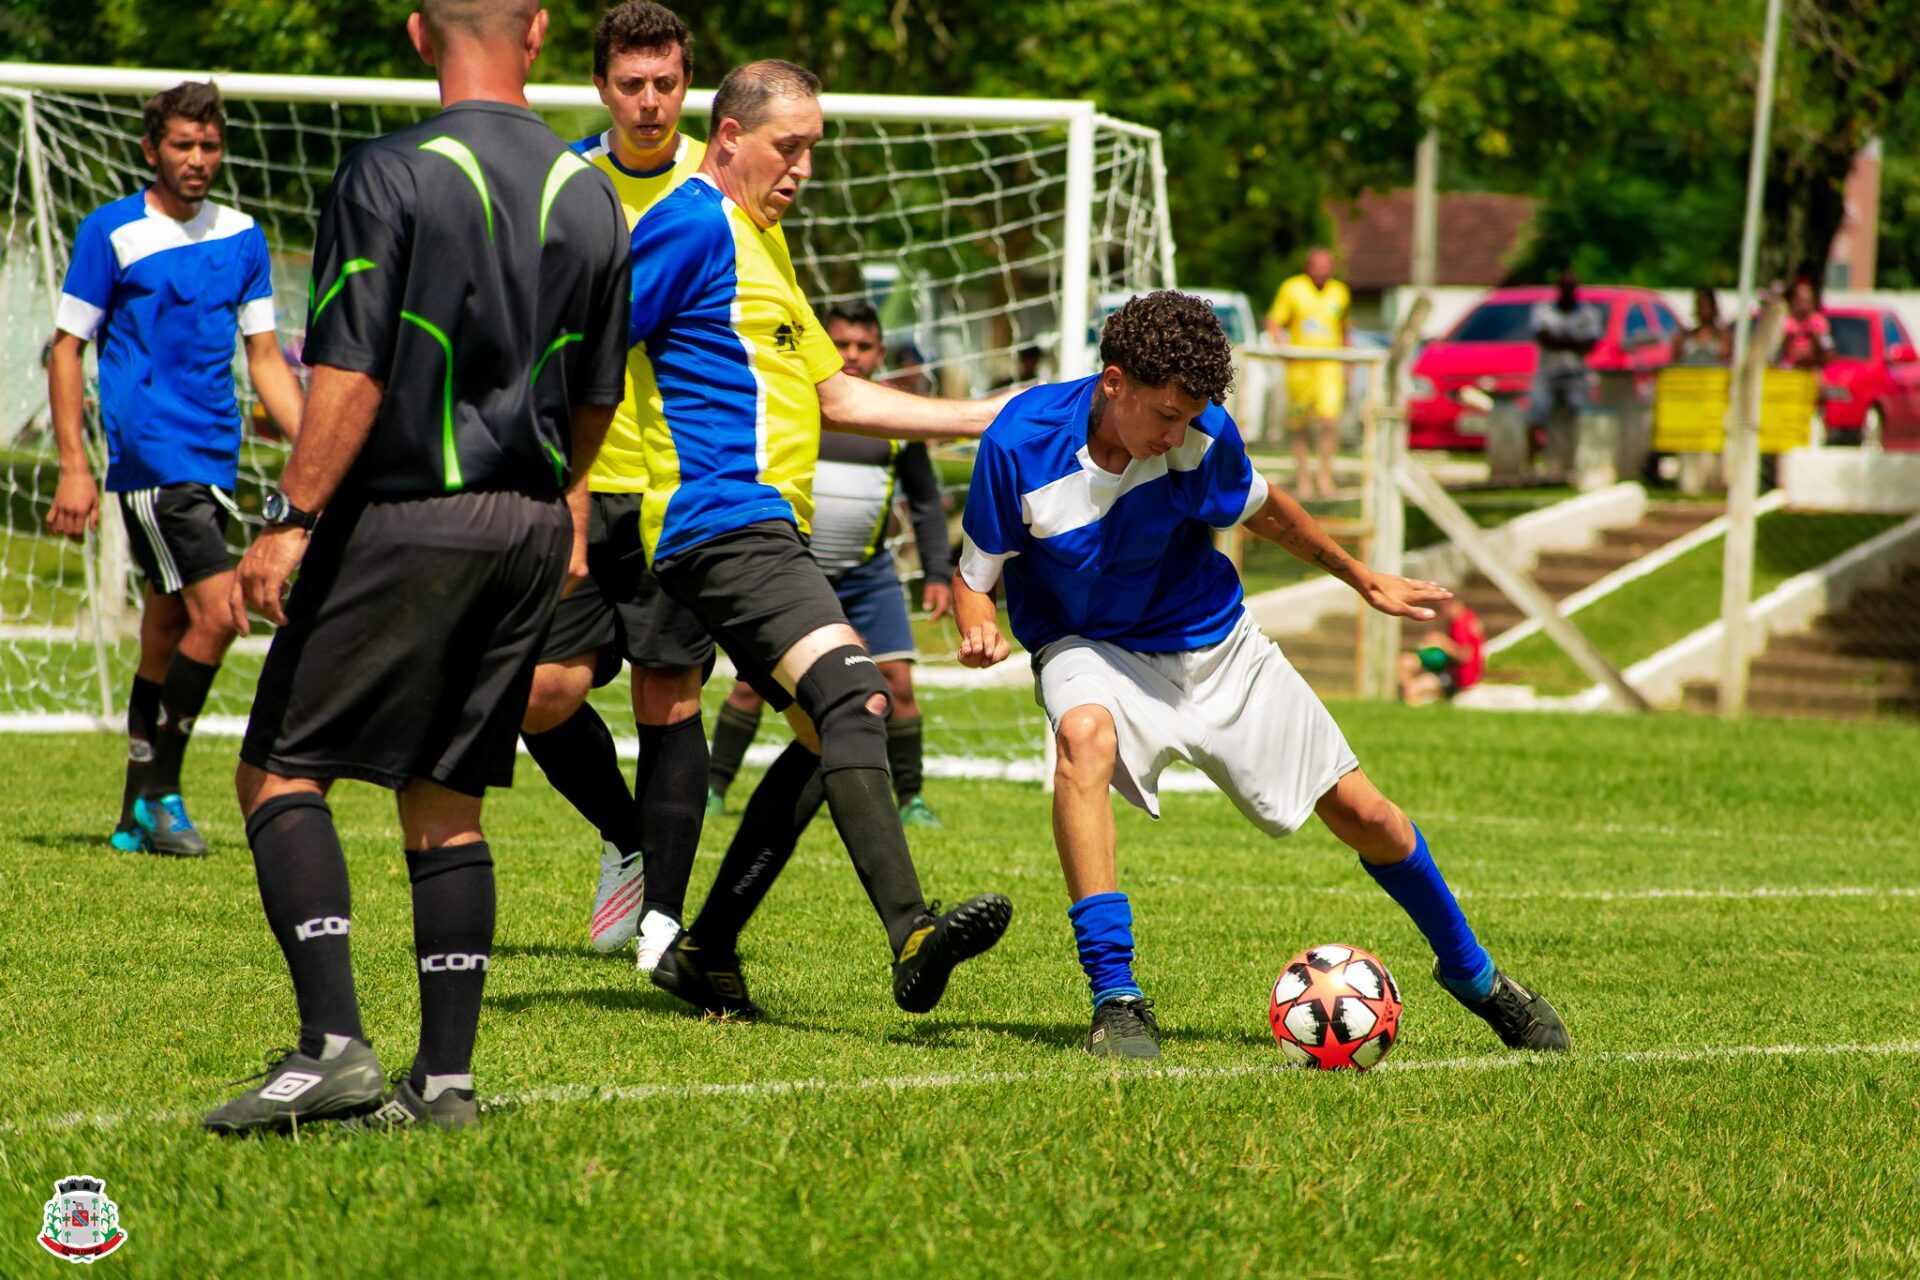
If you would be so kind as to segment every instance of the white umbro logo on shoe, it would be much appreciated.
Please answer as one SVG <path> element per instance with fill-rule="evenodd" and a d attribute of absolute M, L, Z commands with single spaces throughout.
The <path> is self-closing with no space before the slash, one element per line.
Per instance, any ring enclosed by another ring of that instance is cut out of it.
<path fill-rule="evenodd" d="M 299 1071 L 288 1071 L 282 1073 L 260 1090 L 260 1097 L 275 1101 L 293 1101 L 322 1081 L 323 1077 L 317 1074 Z"/>

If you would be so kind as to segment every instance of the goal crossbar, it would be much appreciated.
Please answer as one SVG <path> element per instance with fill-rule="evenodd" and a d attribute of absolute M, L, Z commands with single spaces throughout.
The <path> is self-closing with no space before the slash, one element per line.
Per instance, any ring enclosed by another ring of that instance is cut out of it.
<path fill-rule="evenodd" d="M 428 107 L 438 105 L 438 83 L 429 79 L 373 78 L 98 67 L 0 62 L 0 85 L 40 91 L 153 94 L 190 79 L 212 79 L 228 99 Z M 1143 137 L 1158 137 L 1157 130 L 1099 115 L 1091 101 L 863 94 L 826 92 L 819 96 L 824 113 L 884 122 L 1067 124 L 1082 120 Z M 595 109 L 602 105 L 592 86 L 530 83 L 526 90 L 529 104 L 537 109 Z M 703 115 L 710 113 L 714 89 L 689 89 L 685 108 Z"/>

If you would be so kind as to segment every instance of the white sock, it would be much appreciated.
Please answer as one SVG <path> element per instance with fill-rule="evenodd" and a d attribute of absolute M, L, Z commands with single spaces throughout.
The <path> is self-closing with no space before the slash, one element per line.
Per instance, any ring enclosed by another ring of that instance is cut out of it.
<path fill-rule="evenodd" d="M 324 1062 L 333 1060 L 341 1055 L 348 1046 L 355 1042 L 353 1038 L 327 1032 L 324 1036 L 323 1048 L 318 1060 Z"/>
<path fill-rule="evenodd" d="M 450 1089 L 457 1089 L 473 1092 L 473 1078 L 471 1073 L 434 1075 L 430 1074 L 425 1077 L 425 1086 L 422 1092 L 422 1100 L 431 1104 L 443 1093 Z"/>

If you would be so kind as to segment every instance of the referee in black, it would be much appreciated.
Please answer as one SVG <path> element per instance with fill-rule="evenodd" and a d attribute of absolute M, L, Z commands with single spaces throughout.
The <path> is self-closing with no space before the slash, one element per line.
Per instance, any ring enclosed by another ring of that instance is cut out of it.
<path fill-rule="evenodd" d="M 609 180 L 578 157 L 525 105 L 524 81 L 545 35 L 548 15 L 531 0 L 426 0 L 407 24 L 414 47 L 438 72 L 443 110 L 431 119 L 363 145 L 337 171 L 318 228 L 305 360 L 314 368 L 304 430 L 239 572 L 232 610 L 244 631 L 247 606 L 278 624 L 244 738 L 237 784 L 265 912 L 290 968 L 302 1026 L 297 1049 L 271 1062 L 261 1083 L 205 1117 L 207 1129 L 230 1134 L 369 1112 L 366 1124 L 464 1126 L 478 1118 L 470 1066 L 495 925 L 494 867 L 480 822 L 484 789 L 511 784 L 519 724 L 539 647 L 570 569 L 584 577 L 585 476 L 623 392 L 628 281 L 625 220 Z M 324 794 L 341 777 L 371 782 L 397 791 L 413 898 L 422 1028 L 413 1068 L 390 1089 L 360 1024 L 349 957 L 350 901 L 347 867 Z M 282 613 L 281 594 L 296 566 L 302 571 Z"/>

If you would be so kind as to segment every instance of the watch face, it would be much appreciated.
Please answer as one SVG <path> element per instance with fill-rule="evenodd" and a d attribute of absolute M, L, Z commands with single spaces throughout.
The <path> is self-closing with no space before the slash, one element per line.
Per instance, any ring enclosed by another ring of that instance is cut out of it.
<path fill-rule="evenodd" d="M 288 503 L 283 494 L 276 491 L 268 494 L 264 502 L 263 513 L 267 523 L 278 523 L 282 521 L 286 514 Z"/>

